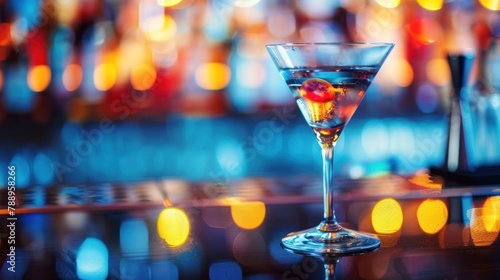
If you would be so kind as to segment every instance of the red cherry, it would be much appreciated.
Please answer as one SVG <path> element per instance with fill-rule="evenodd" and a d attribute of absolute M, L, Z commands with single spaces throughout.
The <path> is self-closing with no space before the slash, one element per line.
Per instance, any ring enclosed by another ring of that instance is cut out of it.
<path fill-rule="evenodd" d="M 300 95 L 305 98 L 311 101 L 318 102 L 326 102 L 334 100 L 335 96 L 335 91 L 333 87 L 330 83 L 326 81 L 321 79 L 314 78 L 306 81 L 302 83 L 301 87 L 299 90 Z"/>

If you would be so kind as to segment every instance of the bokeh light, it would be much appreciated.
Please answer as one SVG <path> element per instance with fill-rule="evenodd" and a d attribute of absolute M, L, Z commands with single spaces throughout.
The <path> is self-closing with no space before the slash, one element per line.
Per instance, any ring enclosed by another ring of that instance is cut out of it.
<path fill-rule="evenodd" d="M 74 91 L 80 87 L 83 77 L 83 73 L 80 65 L 76 64 L 69 64 L 65 69 L 63 73 L 63 84 L 64 88 L 68 91 Z"/>
<path fill-rule="evenodd" d="M 237 0 L 233 1 L 234 4 L 235 5 L 239 7 L 246 8 L 254 6 L 261 1 L 259 0 Z"/>
<path fill-rule="evenodd" d="M 225 88 L 229 84 L 231 77 L 231 72 L 229 68 L 226 64 L 222 63 L 214 62 L 205 63 L 198 66 L 195 71 L 195 81 L 199 87 L 208 90 L 219 90 Z"/>
<path fill-rule="evenodd" d="M 171 16 L 164 14 L 166 15 L 160 15 L 147 18 L 141 28 L 144 33 L 146 38 L 154 42 L 166 42 L 173 39 L 176 34 L 177 30 L 177 24 Z"/>
<path fill-rule="evenodd" d="M 391 198 L 387 198 L 381 200 L 375 204 L 371 214 L 372 224 L 374 229 L 377 233 L 388 234 L 394 233 L 400 230 L 403 223 L 403 214 L 401 206 L 397 201 Z"/>
<path fill-rule="evenodd" d="M 419 110 L 424 113 L 434 113 L 437 108 L 439 104 L 439 96 L 437 91 L 434 86 L 428 83 L 423 83 L 418 86 L 416 93 L 416 104 Z"/>
<path fill-rule="evenodd" d="M 496 232 L 500 230 L 500 196 L 494 196 L 487 198 L 483 205 L 483 213 L 485 217 L 484 223 L 485 227 L 485 229 L 489 232 Z"/>
<path fill-rule="evenodd" d="M 260 226 L 264 220 L 266 215 L 266 208 L 264 203 L 259 201 L 241 201 L 235 200 L 230 203 L 231 210 L 231 214 L 235 224 L 244 229 L 254 229 Z"/>
<path fill-rule="evenodd" d="M 190 231 L 190 223 L 188 218 L 185 212 L 181 209 L 172 207 L 162 210 L 158 218 L 157 223 L 157 227 L 158 235 L 165 240 L 168 245 L 175 247 L 179 246 L 185 243 L 189 237 Z"/>
<path fill-rule="evenodd" d="M 426 78 L 435 85 L 440 86 L 445 86 L 449 85 L 451 81 L 451 77 L 449 65 L 445 58 L 436 58 L 428 61 L 425 68 Z"/>
<path fill-rule="evenodd" d="M 430 234 L 434 234 L 440 231 L 444 226 L 447 222 L 448 218 L 448 209 L 446 204 L 442 200 L 436 199 L 427 199 L 420 204 L 417 210 L 417 218 L 420 226 L 422 230 L 426 233 Z"/>
<path fill-rule="evenodd" d="M 40 92 L 46 89 L 48 86 L 50 82 L 51 78 L 51 72 L 50 68 L 46 65 L 37 65 L 29 69 L 28 73 L 27 82 L 31 90 L 35 92 Z"/>
<path fill-rule="evenodd" d="M 435 20 L 431 18 L 420 18 L 422 19 L 415 20 L 406 25 L 406 29 L 412 39 L 413 39 L 420 44 L 427 45 L 435 42 L 442 38 L 442 30 L 440 24 Z"/>
<path fill-rule="evenodd" d="M 498 0 L 479 0 L 479 1 L 484 8 L 494 11 L 499 11 L 500 9 L 500 1 Z"/>
<path fill-rule="evenodd" d="M 109 255 L 108 250 L 105 244 L 100 240 L 96 238 L 89 237 L 83 242 L 78 251 L 76 258 L 76 272 L 79 279 L 88 279 L 90 280 L 107 279 L 108 275 L 108 269 L 109 265 L 108 263 Z"/>
<path fill-rule="evenodd" d="M 491 217 L 487 211 L 484 211 L 484 208 L 473 208 L 468 211 L 470 218 L 470 234 L 472 241 L 475 246 L 488 246 L 492 244 L 497 239 L 499 232 L 498 230 L 492 231 L 491 224 Z M 486 228 L 489 227 L 489 230 Z"/>
<path fill-rule="evenodd" d="M 111 63 L 107 62 L 103 62 L 105 63 L 98 64 L 95 69 L 93 77 L 94 81 L 95 88 L 100 91 L 107 91 L 113 87 L 116 81 L 117 75 L 117 70 L 115 65 Z"/>
<path fill-rule="evenodd" d="M 133 68 L 130 75 L 130 82 L 133 88 L 137 90 L 147 90 L 151 88 L 154 84 L 156 80 L 156 75 L 157 77 L 156 71 L 153 64 L 148 63 L 140 63 Z"/>
<path fill-rule="evenodd" d="M 423 8 L 427 10 L 433 11 L 437 11 L 441 9 L 443 5 L 444 0 L 417 0 L 417 3 Z"/>
<path fill-rule="evenodd" d="M 278 13 L 272 14 L 269 16 L 267 24 L 269 32 L 276 38 L 285 38 L 292 35 L 296 29 L 296 22 L 294 14 L 292 10 L 283 9 Z"/>
<path fill-rule="evenodd" d="M 157 0 L 157 1 L 160 6 L 167 7 L 172 7 L 177 5 L 183 1 L 181 0 Z"/>
<path fill-rule="evenodd" d="M 409 179 L 409 183 L 410 182 L 418 186 L 434 190 L 441 190 L 443 185 L 443 182 L 430 176 L 428 173 L 416 173 L 414 176 Z"/>
<path fill-rule="evenodd" d="M 414 76 L 413 69 L 410 63 L 405 59 L 398 59 L 393 62 L 393 64 L 395 64 L 394 68 L 398 70 L 398 74 L 396 75 L 391 75 L 391 78 L 396 85 L 400 87 L 406 87 L 410 86 L 413 81 Z"/>
<path fill-rule="evenodd" d="M 401 2 L 400 0 L 376 0 L 377 3 L 381 6 L 387 8 L 395 8 L 399 6 Z"/>

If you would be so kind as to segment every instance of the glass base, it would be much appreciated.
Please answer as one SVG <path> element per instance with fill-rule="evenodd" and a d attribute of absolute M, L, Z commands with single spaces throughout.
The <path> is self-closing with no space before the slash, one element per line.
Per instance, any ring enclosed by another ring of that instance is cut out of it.
<path fill-rule="evenodd" d="M 380 240 L 374 235 L 343 228 L 337 225 L 334 226 L 333 229 L 323 230 L 327 226 L 323 223 L 317 227 L 298 232 L 292 232 L 282 239 L 281 245 L 285 249 L 293 253 L 316 256 L 335 255 L 341 256 L 356 255 L 374 251 L 380 247 Z"/>

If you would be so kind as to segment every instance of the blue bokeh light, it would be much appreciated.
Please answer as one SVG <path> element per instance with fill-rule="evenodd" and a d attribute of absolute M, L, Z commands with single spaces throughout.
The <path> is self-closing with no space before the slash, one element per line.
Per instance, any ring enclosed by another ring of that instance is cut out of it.
<path fill-rule="evenodd" d="M 96 238 L 90 237 L 83 242 L 78 251 L 76 259 L 76 266 L 77 276 L 81 279 L 97 280 L 98 279 L 106 279 L 108 275 L 108 266 L 109 268 L 108 260 L 109 256 L 107 247 L 102 241 Z"/>

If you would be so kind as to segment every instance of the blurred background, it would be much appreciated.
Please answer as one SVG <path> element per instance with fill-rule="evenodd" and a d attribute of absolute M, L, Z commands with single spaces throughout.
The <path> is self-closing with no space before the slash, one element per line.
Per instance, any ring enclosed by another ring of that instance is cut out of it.
<path fill-rule="evenodd" d="M 266 53 L 265 44 L 281 42 L 372 41 L 396 43 L 395 47 L 336 146 L 336 171 L 339 176 L 358 178 L 390 173 L 409 174 L 442 163 L 447 131 L 447 113 L 451 91 L 451 77 L 445 54 L 452 52 L 475 51 L 476 58 L 470 86 L 471 119 L 475 127 L 472 158 L 474 165 L 487 165 L 500 163 L 500 3 L 495 0 L 354 0 L 307 1 L 303 0 L 49 0 L 0 0 L 0 166 L 15 165 L 17 169 L 17 187 L 77 182 L 136 181 L 161 178 L 181 178 L 192 181 L 204 180 L 222 183 L 247 177 L 272 177 L 321 174 L 320 150 L 312 133 L 296 108 L 292 96 Z M 0 182 L 5 182 L 7 174 L 0 171 Z"/>

